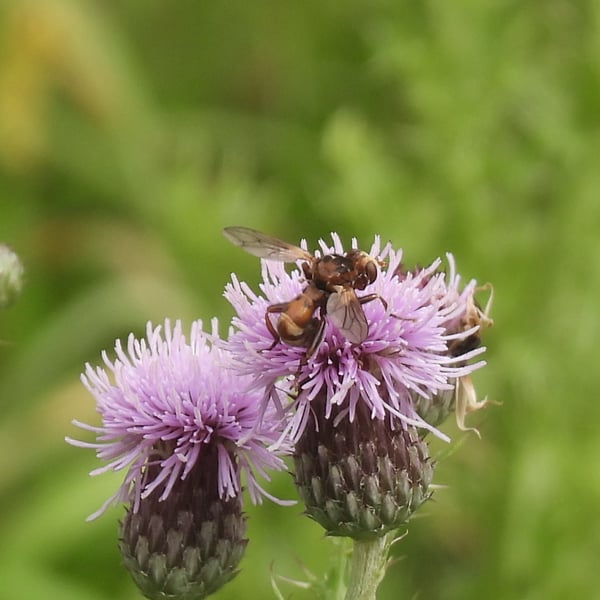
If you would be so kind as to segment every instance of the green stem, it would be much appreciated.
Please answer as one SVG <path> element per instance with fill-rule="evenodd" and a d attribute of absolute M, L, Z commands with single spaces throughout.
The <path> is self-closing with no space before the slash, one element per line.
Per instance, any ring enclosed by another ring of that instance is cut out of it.
<path fill-rule="evenodd" d="M 392 539 L 392 533 L 371 541 L 355 541 L 352 556 L 348 578 L 348 586 L 345 600 L 376 600 L 376 591 L 385 574 L 389 549 Z"/>

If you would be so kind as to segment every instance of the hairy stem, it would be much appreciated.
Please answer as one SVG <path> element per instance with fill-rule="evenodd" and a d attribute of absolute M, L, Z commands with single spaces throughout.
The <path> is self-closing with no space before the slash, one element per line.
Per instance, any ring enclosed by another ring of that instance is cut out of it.
<path fill-rule="evenodd" d="M 376 600 L 376 591 L 385 574 L 389 549 L 393 534 L 388 534 L 370 541 L 355 541 L 348 576 L 348 586 L 345 600 Z"/>

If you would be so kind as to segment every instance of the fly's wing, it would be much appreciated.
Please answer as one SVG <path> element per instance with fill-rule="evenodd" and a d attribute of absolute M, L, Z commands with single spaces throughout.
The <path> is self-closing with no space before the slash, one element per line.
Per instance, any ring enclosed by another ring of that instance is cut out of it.
<path fill-rule="evenodd" d="M 363 310 L 353 288 L 345 288 L 340 286 L 338 290 L 330 295 L 327 302 L 326 311 L 328 317 L 331 321 L 345 336 L 351 343 L 358 344 L 364 341 L 368 334 L 368 324 Z"/>
<path fill-rule="evenodd" d="M 236 226 L 223 228 L 223 233 L 226 238 L 235 245 L 240 247 L 249 253 L 259 258 L 284 262 L 295 262 L 299 260 L 313 261 L 313 256 L 301 248 L 285 242 L 276 238 L 250 228 Z"/>

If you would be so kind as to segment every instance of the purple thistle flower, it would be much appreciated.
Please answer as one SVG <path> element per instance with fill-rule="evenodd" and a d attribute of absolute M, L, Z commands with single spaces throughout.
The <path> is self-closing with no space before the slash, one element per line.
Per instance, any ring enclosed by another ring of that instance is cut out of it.
<path fill-rule="evenodd" d="M 469 329 L 449 328 L 450 324 L 459 323 L 477 284 L 472 280 L 459 292 L 459 277 L 455 274 L 453 259 L 449 254 L 450 275 L 438 270 L 442 262 L 438 259 L 428 267 L 411 272 L 403 271 L 401 265 L 402 252 L 393 250 L 389 243 L 382 248 L 377 236 L 368 254 L 380 259 L 384 265 L 374 282 L 357 293 L 359 297 L 376 293 L 382 301 L 376 299 L 362 305 L 369 325 L 368 336 L 359 344 L 353 344 L 327 318 L 322 342 L 311 356 L 306 359 L 306 348 L 292 346 L 280 341 L 275 343 L 265 323 L 265 314 L 268 306 L 289 301 L 302 292 L 306 284 L 301 268 L 287 272 L 281 262 L 262 260 L 261 296 L 257 295 L 234 275 L 224 294 L 237 313 L 233 320 L 234 331 L 229 337 L 228 346 L 243 373 L 254 376 L 254 388 L 267 390 L 263 400 L 263 411 L 271 398 L 278 402 L 280 389 L 292 394 L 297 390 L 293 413 L 286 431 L 294 441 L 300 438 L 308 420 L 311 403 L 316 398 L 326 398 L 324 418 L 334 415 L 337 421 L 347 417 L 352 422 L 360 404 L 366 405 L 371 417 L 381 420 L 387 416 L 399 418 L 405 425 L 426 428 L 447 441 L 446 436 L 419 416 L 414 406 L 414 398 L 432 398 L 454 389 L 457 381 L 484 365 L 483 361 L 467 364 L 468 360 L 482 353 L 486 348 L 475 348 L 455 354 L 449 353 L 449 345 L 466 338 L 477 330 L 476 326 Z M 321 254 L 345 254 L 339 236 L 332 234 L 333 246 L 320 242 Z M 351 246 L 356 249 L 356 239 Z"/>
<path fill-rule="evenodd" d="M 115 347 L 116 358 L 113 362 L 103 353 L 104 368 L 87 365 L 81 380 L 95 398 L 103 423 L 98 427 L 75 421 L 75 425 L 97 434 L 96 442 L 84 442 L 68 438 L 68 442 L 76 446 L 96 449 L 97 456 L 108 464 L 91 472 L 95 475 L 111 470 L 128 470 L 121 488 L 89 519 L 99 516 L 111 502 L 129 502 L 133 513 L 138 511 L 142 502 L 151 495 L 160 502 L 166 500 L 171 492 L 196 469 L 210 468 L 216 470 L 217 496 L 225 501 L 240 495 L 242 474 L 252 501 L 256 503 L 268 495 L 256 480 L 257 474 L 268 480 L 267 470 L 286 468 L 280 455 L 290 452 L 284 443 L 275 454 L 269 447 L 281 437 L 281 425 L 273 410 L 260 411 L 261 395 L 256 391 L 248 391 L 253 378 L 232 371 L 230 358 L 217 333 L 217 322 L 213 319 L 211 335 L 203 331 L 201 321 L 193 322 L 188 342 L 178 320 L 173 327 L 167 319 L 163 326 L 154 327 L 148 322 L 146 339 L 137 339 L 131 333 L 125 349 L 118 340 Z M 216 462 L 216 467 L 205 465 L 202 460 Z"/>

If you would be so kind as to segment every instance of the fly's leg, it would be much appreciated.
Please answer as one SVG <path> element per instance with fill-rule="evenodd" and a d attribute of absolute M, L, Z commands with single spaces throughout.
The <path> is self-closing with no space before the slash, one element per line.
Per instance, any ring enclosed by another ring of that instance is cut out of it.
<path fill-rule="evenodd" d="M 361 297 L 356 297 L 361 305 L 365 304 L 377 299 L 381 302 L 383 307 L 387 312 L 388 306 L 388 302 L 377 293 L 372 293 Z"/>
<path fill-rule="evenodd" d="M 376 293 L 372 293 L 358 298 L 359 303 L 362 305 L 370 302 L 374 300 L 379 300 L 387 313 L 388 308 L 388 304 L 386 300 Z M 399 319 L 404 319 L 404 318 L 394 313 L 390 313 L 391 317 Z"/>
<path fill-rule="evenodd" d="M 286 311 L 289 307 L 289 303 L 281 303 L 268 306 L 265 313 L 265 323 L 267 328 L 273 337 L 274 340 L 270 347 L 265 351 L 272 350 L 281 339 L 277 330 L 273 324 L 269 315 L 272 314 L 280 314 Z"/>

